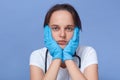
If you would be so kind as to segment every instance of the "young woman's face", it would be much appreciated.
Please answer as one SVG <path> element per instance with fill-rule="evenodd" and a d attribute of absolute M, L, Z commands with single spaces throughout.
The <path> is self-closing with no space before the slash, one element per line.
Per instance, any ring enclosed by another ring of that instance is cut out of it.
<path fill-rule="evenodd" d="M 74 30 L 74 25 L 75 27 L 74 23 L 73 18 L 70 12 L 69 12 L 65 10 L 61 10 L 53 12 L 50 19 L 49 26 L 51 27 L 52 31 L 52 36 L 55 40 L 60 46 L 62 48 L 64 48 L 68 43 L 71 38 L 72 38 Z"/>

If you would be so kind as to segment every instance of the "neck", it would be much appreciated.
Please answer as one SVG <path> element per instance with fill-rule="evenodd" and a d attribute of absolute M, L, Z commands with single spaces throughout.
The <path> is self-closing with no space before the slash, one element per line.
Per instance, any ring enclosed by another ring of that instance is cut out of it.
<path fill-rule="evenodd" d="M 61 67 L 63 68 L 67 68 L 66 67 L 65 63 L 61 63 Z"/>

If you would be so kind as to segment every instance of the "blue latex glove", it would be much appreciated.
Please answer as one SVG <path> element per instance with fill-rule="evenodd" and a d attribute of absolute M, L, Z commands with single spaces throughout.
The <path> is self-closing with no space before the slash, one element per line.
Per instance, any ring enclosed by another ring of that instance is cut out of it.
<path fill-rule="evenodd" d="M 62 49 L 56 42 L 52 37 L 51 29 L 47 24 L 44 29 L 44 41 L 45 45 L 48 49 L 50 53 L 50 55 L 51 55 L 53 60 L 58 58 L 62 60 Z"/>
<path fill-rule="evenodd" d="M 74 29 L 74 33 L 72 38 L 69 42 L 67 46 L 64 48 L 63 53 L 63 62 L 66 60 L 73 60 L 73 55 L 74 55 L 77 48 L 79 44 L 79 28 L 76 26 Z"/>

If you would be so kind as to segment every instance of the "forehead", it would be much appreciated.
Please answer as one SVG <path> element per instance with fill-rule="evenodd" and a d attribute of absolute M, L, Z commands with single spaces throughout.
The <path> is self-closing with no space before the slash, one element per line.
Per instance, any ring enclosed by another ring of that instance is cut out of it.
<path fill-rule="evenodd" d="M 69 11 L 65 10 L 57 10 L 59 11 L 54 11 L 51 16 L 50 19 L 50 23 L 62 23 L 60 24 L 67 23 L 65 24 L 69 23 L 73 24 L 74 23 L 72 15 Z"/>
<path fill-rule="evenodd" d="M 58 11 L 54 11 L 51 16 L 51 17 L 55 16 L 53 17 L 63 17 L 64 15 L 64 18 L 69 17 L 72 17 L 72 15 L 69 11 L 65 10 L 56 10 Z M 66 16 L 67 17 L 65 17 L 65 16 Z"/>

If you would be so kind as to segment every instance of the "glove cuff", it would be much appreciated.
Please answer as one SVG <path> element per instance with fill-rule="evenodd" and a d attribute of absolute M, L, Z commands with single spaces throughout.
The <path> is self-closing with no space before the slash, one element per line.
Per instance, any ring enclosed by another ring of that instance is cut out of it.
<path fill-rule="evenodd" d="M 60 53 L 56 53 L 52 58 L 52 60 L 57 59 L 61 59 L 62 61 L 62 54 Z"/>
<path fill-rule="evenodd" d="M 64 53 L 63 58 L 63 62 L 65 62 L 67 60 L 73 60 L 73 56 L 67 53 Z"/>

